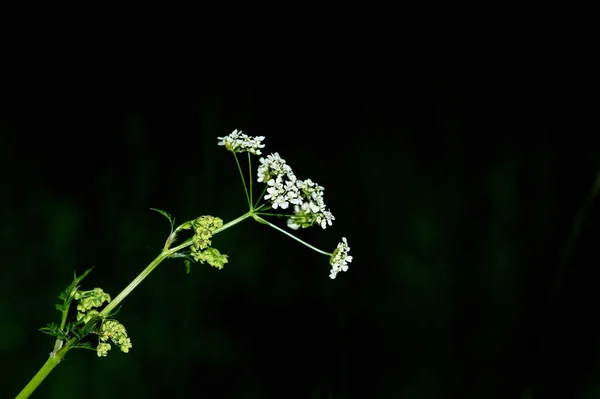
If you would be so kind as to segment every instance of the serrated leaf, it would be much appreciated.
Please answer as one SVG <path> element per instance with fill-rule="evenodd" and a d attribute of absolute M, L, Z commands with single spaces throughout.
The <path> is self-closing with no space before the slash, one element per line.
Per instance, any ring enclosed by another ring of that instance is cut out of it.
<path fill-rule="evenodd" d="M 74 348 L 87 349 L 96 351 L 96 348 L 91 345 L 90 343 L 86 342 L 85 343 L 77 344 L 71 347 Z"/>
<path fill-rule="evenodd" d="M 71 299 L 71 294 L 78 289 L 78 283 L 86 277 L 94 268 L 94 267 L 91 268 L 86 270 L 83 274 L 78 277 L 75 271 L 74 270 L 74 275 L 73 280 L 70 285 L 63 290 L 60 294 L 58 298 L 66 303 L 67 302 Z"/>
<path fill-rule="evenodd" d="M 95 267 L 90 267 L 92 268 L 87 269 L 83 274 L 78 277 L 76 277 L 77 283 L 81 282 L 94 268 Z"/>
<path fill-rule="evenodd" d="M 63 312 L 64 310 L 63 304 L 55 304 L 56 311 L 57 309 L 59 312 Z"/>
<path fill-rule="evenodd" d="M 173 230 L 175 219 L 171 217 L 171 215 L 165 211 L 155 208 L 151 208 L 149 209 L 159 213 L 168 219 L 171 226 L 171 231 Z"/>
<path fill-rule="evenodd" d="M 46 327 L 43 328 L 55 330 L 59 327 L 58 326 L 56 323 L 52 322 L 50 323 L 48 323 Z"/>
<path fill-rule="evenodd" d="M 59 334 L 55 332 L 47 330 L 40 329 L 41 332 L 48 335 L 58 338 L 61 338 Z"/>
<path fill-rule="evenodd" d="M 50 323 L 45 327 L 43 327 L 38 330 L 42 332 L 42 333 L 60 338 L 60 333 L 58 330 L 58 326 L 54 323 Z"/>

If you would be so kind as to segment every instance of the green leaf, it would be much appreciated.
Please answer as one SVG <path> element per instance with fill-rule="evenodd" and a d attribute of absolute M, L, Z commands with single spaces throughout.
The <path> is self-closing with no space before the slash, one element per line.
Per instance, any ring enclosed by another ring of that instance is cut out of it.
<path fill-rule="evenodd" d="M 171 217 L 171 215 L 165 211 L 155 208 L 151 208 L 149 209 L 159 213 L 168 219 L 170 223 L 171 227 L 171 232 L 172 232 L 174 227 L 175 219 Z"/>
<path fill-rule="evenodd" d="M 91 345 L 90 343 L 87 342 L 78 344 L 72 346 L 73 349 L 77 348 L 84 349 L 89 349 L 95 351 L 96 351 L 96 348 Z"/>
<path fill-rule="evenodd" d="M 63 302 L 67 303 L 72 299 L 71 295 L 78 287 L 77 288 L 78 283 L 82 281 L 94 268 L 95 267 L 92 267 L 84 272 L 83 274 L 78 277 L 74 271 L 74 277 L 72 283 L 59 295 L 59 299 L 65 301 Z"/>
<path fill-rule="evenodd" d="M 92 268 L 87 269 L 84 273 L 77 278 L 77 283 L 81 282 L 94 268 L 95 267 L 90 267 Z"/>
<path fill-rule="evenodd" d="M 53 336 L 59 338 L 63 338 L 64 333 L 63 335 L 62 333 L 54 322 L 51 323 L 50 323 L 45 327 L 39 328 L 41 329 L 38 330 L 45 334 Z"/>
<path fill-rule="evenodd" d="M 50 323 L 48 323 L 47 327 L 43 327 L 46 329 L 58 330 L 56 329 L 58 329 L 58 325 L 56 323 L 52 322 Z"/>

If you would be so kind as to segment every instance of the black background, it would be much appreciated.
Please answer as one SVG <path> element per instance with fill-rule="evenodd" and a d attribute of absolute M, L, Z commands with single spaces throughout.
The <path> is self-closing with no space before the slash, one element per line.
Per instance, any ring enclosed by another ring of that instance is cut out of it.
<path fill-rule="evenodd" d="M 42 365 L 54 341 L 36 330 L 59 316 L 53 304 L 74 273 L 95 266 L 83 287 L 101 287 L 114 296 L 158 254 L 168 233 L 168 224 L 149 207 L 165 209 L 182 222 L 208 213 L 228 221 L 247 211 L 242 187 L 232 155 L 217 145 L 217 138 L 239 128 L 249 135 L 266 135 L 264 153 L 280 152 L 300 178 L 311 178 L 325 187 L 325 200 L 336 217 L 333 228 L 298 231 L 299 237 L 330 252 L 343 235 L 348 238 L 354 258 L 349 271 L 330 281 L 328 259 L 265 226 L 247 220 L 215 238 L 215 246 L 231 257 L 223 271 L 197 264 L 187 276 L 181 261 L 167 260 L 125 300 L 118 318 L 127 328 L 134 347 L 127 356 L 115 350 L 103 359 L 88 351 L 72 351 L 39 387 L 35 397 L 99 397 L 368 398 L 588 398 L 600 396 L 597 315 L 597 270 L 598 208 L 592 201 L 572 251 L 567 250 L 576 215 L 584 206 L 599 170 L 597 130 L 581 122 L 593 109 L 586 100 L 585 62 L 577 51 L 541 34 L 510 42 L 498 39 L 467 42 L 443 37 L 429 44 L 390 35 L 341 35 L 284 38 L 229 32 L 200 39 L 192 45 L 171 45 L 132 40 L 116 46 L 97 41 L 67 44 L 39 38 L 34 46 L 4 54 L 0 116 L 2 294 L 0 304 L 0 352 L 9 368 L 0 379 L 8 398 L 15 395 Z"/>

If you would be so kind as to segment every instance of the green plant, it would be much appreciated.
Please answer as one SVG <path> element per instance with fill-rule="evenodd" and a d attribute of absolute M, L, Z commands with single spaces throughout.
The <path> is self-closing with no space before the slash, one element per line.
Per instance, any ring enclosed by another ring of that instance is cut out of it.
<path fill-rule="evenodd" d="M 252 137 L 236 130 L 224 137 L 219 137 L 219 144 L 232 153 L 239 170 L 249 208 L 248 212 L 226 223 L 217 217 L 204 215 L 175 227 L 175 219 L 165 211 L 151 208 L 167 218 L 172 228 L 161 252 L 142 272 L 113 299 L 100 288 L 85 291 L 81 289 L 81 282 L 93 269 L 86 270 L 80 277 L 75 274 L 71 283 L 59 296 L 60 303 L 55 308 L 61 313 L 60 324 L 50 323 L 40 331 L 55 337 L 55 344 L 49 358 L 16 398 L 28 398 L 54 368 L 62 361 L 70 350 L 78 348 L 94 350 L 98 357 L 105 357 L 113 344 L 126 354 L 132 347 L 132 343 L 123 324 L 115 319 L 118 305 L 166 258 L 183 258 L 188 274 L 192 263 L 206 263 L 221 270 L 228 261 L 228 257 L 212 246 L 212 237 L 249 218 L 273 228 L 319 253 L 330 257 L 330 278 L 334 279 L 339 272 L 346 271 L 352 259 L 346 237 L 342 238 L 332 253 L 321 250 L 301 240 L 291 233 L 266 219 L 272 217 L 287 219 L 287 226 L 293 230 L 317 225 L 324 229 L 336 220 L 324 203 L 323 194 L 324 188 L 309 179 L 299 180 L 284 159 L 277 152 L 259 159 L 256 182 L 265 185 L 255 202 L 253 195 L 252 156 L 259 156 L 264 145 L 262 136 Z M 246 178 L 238 154 L 247 154 L 248 168 Z M 193 233 L 191 237 L 177 245 L 178 237 L 187 230 Z M 72 306 L 74 300 L 77 304 L 75 313 Z"/>

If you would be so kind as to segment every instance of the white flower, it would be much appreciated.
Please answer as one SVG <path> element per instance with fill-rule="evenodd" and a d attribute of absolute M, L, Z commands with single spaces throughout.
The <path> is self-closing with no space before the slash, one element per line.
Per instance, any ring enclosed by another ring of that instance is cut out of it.
<path fill-rule="evenodd" d="M 323 198 L 324 188 L 310 179 L 302 180 L 297 179 L 291 168 L 278 153 L 273 153 L 264 158 L 260 158 L 260 165 L 257 170 L 257 181 L 268 185 L 264 199 L 271 202 L 272 209 L 287 209 L 294 204 L 294 215 L 290 216 L 287 223 L 291 229 L 306 228 L 316 224 L 320 225 L 324 229 L 336 219 L 331 212 L 327 209 Z"/>
<path fill-rule="evenodd" d="M 304 204 L 294 206 L 294 215 L 289 217 L 287 224 L 289 228 L 296 230 L 301 227 L 306 228 L 312 226 L 312 220 L 311 213 L 309 209 L 308 203 L 302 203 Z"/>
<path fill-rule="evenodd" d="M 285 176 L 289 180 L 284 180 L 284 176 L 279 175 L 274 179 L 270 179 L 268 182 L 267 194 L 264 198 L 271 201 L 273 209 L 281 208 L 282 209 L 287 209 L 290 203 L 297 204 L 299 200 L 299 195 L 298 190 L 294 183 L 290 179 L 289 181 L 290 175 Z"/>
<path fill-rule="evenodd" d="M 257 172 L 258 176 L 257 180 L 259 183 L 263 182 L 267 182 L 273 178 L 284 175 L 289 174 L 293 177 L 293 173 L 291 168 L 281 156 L 277 153 L 270 154 L 265 158 L 260 158 L 261 165 L 258 167 Z M 295 181 L 295 176 L 293 178 Z"/>
<path fill-rule="evenodd" d="M 331 212 L 327 210 L 324 210 L 319 213 L 316 214 L 316 216 L 315 221 L 319 224 L 320 224 L 323 229 L 325 229 L 327 225 L 332 226 L 332 221 L 336 219 L 335 218 Z"/>
<path fill-rule="evenodd" d="M 330 279 L 335 279 L 337 273 L 341 272 L 345 272 L 349 269 L 347 263 L 350 263 L 354 257 L 348 255 L 350 248 L 345 237 L 343 237 L 342 242 L 338 243 L 337 247 L 334 251 L 330 259 L 330 263 L 332 267 L 330 274 Z"/>
<path fill-rule="evenodd" d="M 266 138 L 263 136 L 256 136 L 254 137 L 246 135 L 236 129 L 229 135 L 222 137 L 218 137 L 219 140 L 218 145 L 225 146 L 227 150 L 234 153 L 249 152 L 256 155 L 261 155 L 260 147 L 264 149 L 265 145 L 260 143 Z"/>
<path fill-rule="evenodd" d="M 284 159 L 280 157 L 278 153 L 273 153 L 264 158 L 260 158 L 260 165 L 257 170 L 257 181 L 267 183 L 268 187 L 264 199 L 271 201 L 273 209 L 281 208 L 286 210 L 290 204 L 299 205 L 303 202 L 300 191 L 296 183 L 297 180 L 291 168 Z"/>

